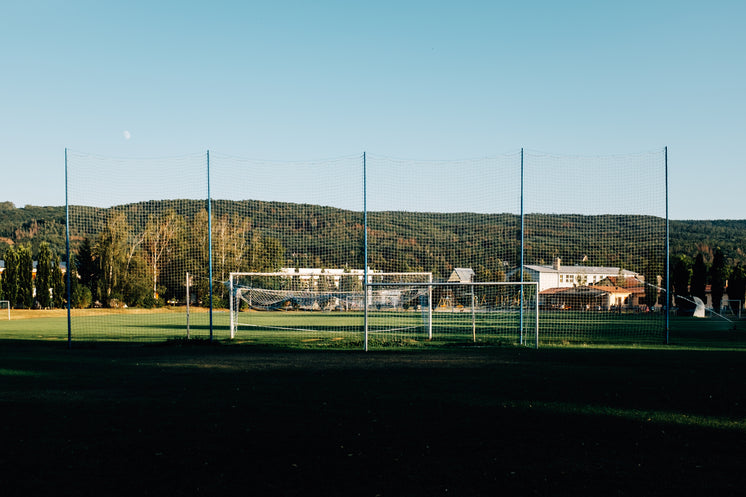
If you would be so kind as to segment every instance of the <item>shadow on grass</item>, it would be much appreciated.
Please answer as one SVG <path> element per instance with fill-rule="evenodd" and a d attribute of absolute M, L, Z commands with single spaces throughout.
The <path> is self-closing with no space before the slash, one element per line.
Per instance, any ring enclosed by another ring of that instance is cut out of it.
<path fill-rule="evenodd" d="M 470 348 L 446 350 L 421 349 L 391 352 L 267 350 L 250 346 L 222 346 L 168 342 L 158 347 L 114 344 L 68 350 L 58 343 L 1 341 L 0 346 L 0 436 L 3 446 L 0 468 L 5 495 L 81 495 L 184 494 L 329 495 L 494 495 L 500 493 L 555 495 L 606 495 L 611 487 L 619 495 L 701 494 L 738 495 L 745 483 L 742 448 L 746 440 L 745 358 L 743 352 L 664 350 Z"/>

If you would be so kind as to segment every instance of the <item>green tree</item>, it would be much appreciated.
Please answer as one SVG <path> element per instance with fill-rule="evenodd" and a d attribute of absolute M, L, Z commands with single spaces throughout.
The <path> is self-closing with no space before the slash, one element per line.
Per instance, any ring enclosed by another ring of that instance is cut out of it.
<path fill-rule="evenodd" d="M 729 304 L 734 314 L 738 315 L 744 304 L 744 299 L 746 295 L 746 270 L 743 265 L 737 264 L 733 269 L 728 280 L 727 291 L 729 300 Z"/>
<path fill-rule="evenodd" d="M 16 308 L 32 308 L 34 299 L 33 294 L 33 259 L 30 246 L 21 245 L 18 249 L 18 293 L 16 296 Z"/>
<path fill-rule="evenodd" d="M 231 219 L 228 213 L 213 220 L 212 227 L 213 234 L 212 238 L 213 254 L 213 275 L 216 282 L 228 281 L 230 272 L 245 271 L 249 270 L 248 243 L 248 236 L 251 226 L 250 219 L 235 216 Z M 221 298 L 225 297 L 226 286 L 217 284 L 213 287 L 218 289 L 218 294 Z"/>
<path fill-rule="evenodd" d="M 54 262 L 52 270 L 51 284 L 53 301 L 52 302 L 53 307 L 60 308 L 65 305 L 66 297 L 66 291 L 65 276 L 62 271 L 60 265 L 60 258 L 56 254 L 54 257 Z"/>
<path fill-rule="evenodd" d="M 52 284 L 52 272 L 54 261 L 54 256 L 47 242 L 42 242 L 39 247 L 37 258 L 36 276 L 35 280 L 36 296 L 36 300 L 42 308 L 52 308 L 52 298 L 51 294 Z"/>
<path fill-rule="evenodd" d="M 152 280 L 148 265 L 139 252 L 140 251 L 132 251 L 128 255 L 122 278 L 120 287 L 118 292 L 124 300 L 127 305 L 131 307 L 145 307 L 149 308 L 162 305 L 162 299 L 157 298 L 153 293 Z M 163 290 L 160 286 L 157 289 L 158 293 Z"/>
<path fill-rule="evenodd" d="M 326 273 L 326 268 L 322 267 L 320 276 L 319 274 L 317 287 L 319 292 L 327 292 L 332 290 L 334 285 L 333 278 Z"/>
<path fill-rule="evenodd" d="M 283 266 L 285 262 L 285 250 L 279 239 L 271 237 L 262 237 L 256 233 L 252 240 L 252 252 L 254 256 L 252 259 L 253 266 L 251 270 L 259 272 L 275 272 L 280 270 Z"/>
<path fill-rule="evenodd" d="M 192 255 L 188 257 L 184 254 L 185 260 L 184 266 L 193 278 L 192 294 L 196 300 L 204 305 L 208 304 L 209 294 L 209 234 L 208 223 L 209 219 L 207 210 L 203 208 L 198 211 L 194 216 L 191 222 L 186 245 L 187 249 L 185 252 Z"/>
<path fill-rule="evenodd" d="M 344 273 L 340 278 L 339 282 L 340 290 L 345 292 L 362 291 L 362 281 L 358 275 L 352 274 L 350 266 L 345 265 L 343 272 Z M 296 270 L 297 273 L 297 267 Z"/>
<path fill-rule="evenodd" d="M 725 287 L 728 276 L 728 273 L 723 253 L 720 248 L 716 248 L 713 255 L 713 262 L 710 271 L 710 275 L 712 302 L 713 309 L 717 312 L 720 312 L 723 296 L 725 291 Z"/>
<path fill-rule="evenodd" d="M 700 298 L 704 303 L 706 301 L 707 268 L 705 263 L 703 254 L 700 252 L 696 257 L 692 268 L 691 287 L 691 295 Z"/>
<path fill-rule="evenodd" d="M 476 286 L 474 290 L 478 304 L 494 305 L 498 305 L 505 300 L 506 288 L 503 286 Z M 500 282 L 505 281 L 505 274 L 503 270 L 501 261 L 497 259 L 497 269 L 493 269 L 487 268 L 483 265 L 479 264 L 474 269 L 475 274 L 474 279 L 475 282 Z"/>
<path fill-rule="evenodd" d="M 92 294 L 90 288 L 83 284 L 77 273 L 75 258 L 74 257 L 67 269 L 70 273 L 70 305 L 77 309 L 90 307 L 92 303 Z"/>
<path fill-rule="evenodd" d="M 19 282 L 18 253 L 14 246 L 10 245 L 5 251 L 4 257 L 5 263 L 5 269 L 2 275 L 3 279 L 3 299 L 8 300 L 11 306 L 15 307 L 17 299 Z"/>
<path fill-rule="evenodd" d="M 181 233 L 185 227 L 184 219 L 173 210 L 170 210 L 161 216 L 151 216 L 148 220 L 142 240 L 144 259 L 151 277 L 153 299 L 158 299 L 158 288 L 159 276 L 164 266 L 166 266 L 177 253 L 177 243 Z"/>
<path fill-rule="evenodd" d="M 671 287 L 672 293 L 671 297 L 675 298 L 675 304 L 680 311 L 685 312 L 693 308 L 693 305 L 690 300 L 690 293 L 689 285 L 691 277 L 691 263 L 689 257 L 683 256 L 671 257 Z"/>
<path fill-rule="evenodd" d="M 97 297 L 103 305 L 109 307 L 113 299 L 122 297 L 122 283 L 125 278 L 130 252 L 127 240 L 129 229 L 124 213 L 116 212 L 110 215 L 103 230 L 99 234 L 92 250 L 93 259 L 96 263 L 97 281 Z"/>
<path fill-rule="evenodd" d="M 96 262 L 94 260 L 92 243 L 90 237 L 85 237 L 82 242 L 75 255 L 73 264 L 79 278 L 80 285 L 87 287 L 92 295 L 97 294 L 97 282 L 99 274 Z"/>
<path fill-rule="evenodd" d="M 661 266 L 649 260 L 644 275 L 645 303 L 649 306 L 654 306 L 658 301 L 660 293 L 660 288 L 659 281 L 662 281 L 661 270 Z"/>
<path fill-rule="evenodd" d="M 517 286 L 510 286 L 506 292 L 508 301 L 514 305 L 520 303 L 521 293 L 521 287 L 516 285 Z M 523 291 L 522 295 L 524 300 L 523 305 L 526 306 L 536 296 L 536 287 L 532 285 L 522 285 Z M 515 282 L 521 282 L 521 276 L 520 271 L 515 271 L 510 277 L 508 281 Z M 528 273 L 524 271 L 523 280 L 525 282 L 529 282 L 533 281 Z"/>

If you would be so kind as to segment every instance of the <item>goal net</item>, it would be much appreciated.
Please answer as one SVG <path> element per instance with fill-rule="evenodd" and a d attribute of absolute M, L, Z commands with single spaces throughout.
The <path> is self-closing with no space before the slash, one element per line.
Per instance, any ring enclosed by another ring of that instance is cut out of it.
<path fill-rule="evenodd" d="M 374 347 L 397 343 L 415 343 L 424 339 L 440 343 L 515 344 L 537 347 L 539 335 L 539 312 L 535 282 L 493 282 L 435 282 L 427 284 L 407 283 L 369 283 L 370 301 L 365 327 L 366 344 Z M 409 295 L 410 306 L 378 306 L 376 296 L 391 295 Z"/>
<path fill-rule="evenodd" d="M 7 316 L 7 320 L 10 320 L 10 302 L 7 300 L 0 300 L 0 316 Z"/>
<path fill-rule="evenodd" d="M 286 268 L 280 272 L 232 272 L 227 283 L 230 300 L 230 338 L 277 341 L 277 339 L 315 341 L 362 341 L 367 307 L 377 311 L 428 307 L 430 301 L 427 288 L 409 288 L 369 290 L 367 301 L 365 291 L 366 271 L 356 269 L 296 268 Z M 369 272 L 367 276 L 368 287 L 373 284 L 412 283 L 427 283 L 432 281 L 432 274 L 427 272 L 395 273 Z M 423 330 L 428 324 L 424 320 L 413 326 Z"/>
<path fill-rule="evenodd" d="M 504 343 L 536 344 L 538 339 L 538 308 L 535 282 L 482 282 L 476 283 L 434 282 L 431 273 L 370 273 L 366 281 L 363 271 L 290 269 L 280 273 L 231 273 L 227 284 L 230 294 L 231 338 L 256 342 L 336 342 L 347 345 L 360 343 L 365 348 L 433 341 L 443 342 Z"/>

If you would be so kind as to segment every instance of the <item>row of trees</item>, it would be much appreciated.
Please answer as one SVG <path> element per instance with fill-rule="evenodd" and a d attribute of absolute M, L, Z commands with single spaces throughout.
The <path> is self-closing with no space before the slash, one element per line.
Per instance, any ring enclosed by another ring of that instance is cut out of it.
<path fill-rule="evenodd" d="M 5 268 L 0 281 L 0 300 L 7 300 L 13 308 L 30 308 L 37 307 L 46 308 L 63 307 L 66 301 L 65 296 L 65 285 L 59 257 L 50 247 L 48 243 L 42 242 L 39 247 L 37 258 L 36 273 L 34 278 L 34 267 L 31 247 L 27 245 L 9 246 L 4 253 Z"/>
<path fill-rule="evenodd" d="M 213 301 L 218 307 L 226 301 L 226 287 L 220 283 L 227 281 L 230 271 L 277 271 L 284 265 L 285 249 L 276 238 L 263 236 L 251 226 L 251 222 L 247 218 L 225 214 L 214 218 L 212 224 L 212 237 L 209 236 L 208 212 L 203 209 L 188 218 L 172 209 L 159 214 L 149 214 L 143 228 L 137 230 L 124 211 L 114 211 L 110 213 L 101 231 L 94 237 L 85 237 L 76 253 L 74 269 L 77 273 L 73 290 L 73 304 L 82 307 L 93 305 L 107 307 L 131 306 L 146 307 L 159 306 L 172 299 L 183 301 L 186 293 L 186 273 L 191 275 L 191 293 L 198 302 L 206 302 L 209 294 L 210 238 L 212 242 Z"/>
<path fill-rule="evenodd" d="M 703 253 L 699 252 L 693 260 L 685 254 L 673 257 L 671 263 L 671 283 L 673 295 L 684 298 L 677 299 L 676 304 L 680 309 L 688 310 L 693 308 L 692 297 L 697 297 L 706 303 L 706 285 L 711 285 L 712 308 L 717 312 L 721 311 L 724 293 L 728 293 L 729 303 L 734 313 L 738 311 L 737 306 L 743 306 L 746 290 L 746 267 L 741 263 L 735 263 L 731 266 L 727 265 L 723 252 L 718 248 L 713 251 L 711 263 L 707 263 Z"/>
<path fill-rule="evenodd" d="M 285 249 L 278 239 L 261 235 L 245 217 L 225 215 L 213 218 L 211 238 L 207 211 L 203 209 L 188 218 L 172 210 L 147 216 L 147 221 L 138 229 L 123 210 L 109 212 L 98 234 L 84 237 L 75 251 L 70 265 L 72 306 L 80 308 L 93 306 L 112 307 L 151 307 L 164 305 L 169 299 L 184 300 L 186 292 L 186 273 L 191 275 L 191 293 L 198 304 L 209 298 L 210 238 L 212 242 L 213 301 L 218 307 L 227 301 L 227 289 L 221 283 L 227 280 L 230 271 L 277 271 L 285 264 Z M 41 242 L 36 253 L 36 270 L 34 274 L 34 259 L 31 245 L 10 245 L 4 252 L 5 269 L 0 280 L 0 300 L 8 300 L 13 308 L 52 308 L 66 306 L 66 284 L 59 257 L 47 242 Z"/>

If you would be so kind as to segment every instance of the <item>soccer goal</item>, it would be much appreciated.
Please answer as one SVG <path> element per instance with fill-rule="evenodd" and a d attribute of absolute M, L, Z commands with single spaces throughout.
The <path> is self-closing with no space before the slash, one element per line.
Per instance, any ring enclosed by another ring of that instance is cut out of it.
<path fill-rule="evenodd" d="M 422 321 L 427 340 L 445 343 L 470 343 L 478 344 L 515 343 L 538 347 L 539 333 L 539 306 L 536 298 L 538 282 L 457 282 L 399 283 L 371 282 L 368 286 L 370 294 L 365 323 L 365 344 L 375 346 L 380 343 L 409 341 L 422 339 L 415 323 Z M 411 303 L 418 302 L 417 306 L 380 306 L 376 303 L 387 294 L 406 296 L 405 300 Z"/>
<path fill-rule="evenodd" d="M 299 269 L 280 273 L 231 273 L 229 281 L 231 338 L 277 343 L 285 340 L 315 342 L 339 341 L 350 346 L 383 347 L 395 344 L 437 341 L 444 343 L 515 343 L 538 346 L 539 319 L 536 282 L 484 282 L 478 283 L 434 282 L 431 273 L 369 273 L 366 281 L 364 272 Z"/>
<path fill-rule="evenodd" d="M 346 269 L 287 268 L 280 272 L 267 273 L 257 272 L 235 272 L 230 274 L 227 284 L 229 288 L 230 330 L 231 339 L 249 337 L 254 339 L 322 341 L 329 340 L 363 342 L 367 311 L 372 308 L 378 311 L 417 308 L 422 311 L 422 317 L 415 323 L 410 323 L 408 328 L 426 332 L 431 300 L 426 291 L 421 295 L 421 290 L 403 289 L 385 289 L 373 290 L 368 285 L 391 283 L 427 283 L 432 281 L 432 274 L 428 272 L 387 273 L 370 271 L 366 274 L 364 270 Z M 369 288 L 367 298 L 365 288 Z"/>
<path fill-rule="evenodd" d="M 10 302 L 7 300 L 0 300 L 0 314 L 4 314 L 7 312 L 7 320 L 10 320 Z M 7 309 L 7 311 L 3 312 L 4 309 Z"/>

